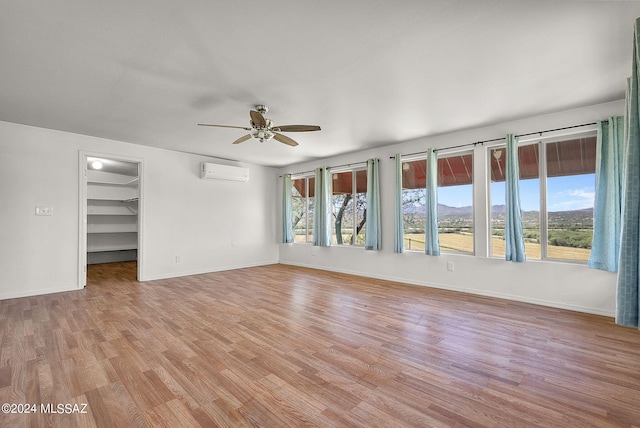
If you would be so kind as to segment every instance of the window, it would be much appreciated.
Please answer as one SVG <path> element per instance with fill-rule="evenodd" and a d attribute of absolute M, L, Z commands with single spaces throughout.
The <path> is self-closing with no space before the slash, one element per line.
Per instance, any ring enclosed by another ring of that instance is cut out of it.
<path fill-rule="evenodd" d="M 593 216 L 595 189 L 596 136 L 592 137 L 546 144 L 546 160 L 547 182 L 546 190 L 547 200 L 547 258 L 588 261 L 592 242 L 593 230 Z"/>
<path fill-rule="evenodd" d="M 540 203 L 539 144 L 518 146 L 519 176 L 519 191 L 520 195 L 525 252 L 528 259 L 541 259 L 540 240 Z M 505 197 L 505 168 L 506 148 L 503 146 L 490 150 L 491 166 L 491 175 L 490 194 L 491 208 L 490 212 L 491 220 L 491 238 L 490 242 L 491 256 L 505 257 L 505 239 L 504 235 L 506 210 Z"/>
<path fill-rule="evenodd" d="M 338 245 L 347 245 L 364 246 L 366 227 L 366 201 L 367 179 L 366 168 L 348 171 L 332 173 L 332 243 Z M 292 178 L 292 224 L 295 243 L 309 243 L 313 241 L 313 228 L 315 179 L 314 175 L 302 177 Z"/>
<path fill-rule="evenodd" d="M 294 242 L 299 243 L 312 242 L 313 232 L 313 221 L 314 195 L 315 177 L 302 177 L 300 178 L 292 179 L 292 225 L 294 236 Z"/>
<path fill-rule="evenodd" d="M 474 156 L 469 153 L 438 157 L 438 222 L 439 242 L 441 250 L 474 253 L 473 224 L 473 172 L 472 165 Z"/>
<path fill-rule="evenodd" d="M 467 153 L 441 156 L 438 160 L 438 226 L 440 247 L 444 251 L 449 251 L 469 253 L 474 253 L 473 224 L 473 156 L 471 152 Z M 426 191 L 426 160 L 403 161 L 403 187 L 402 198 L 405 245 L 405 250 L 423 251 L 424 247 Z"/>
<path fill-rule="evenodd" d="M 589 255 L 593 230 L 593 213 L 595 190 L 596 137 L 591 135 L 586 137 L 557 141 L 542 142 L 520 146 L 518 152 L 520 175 L 520 194 L 526 255 L 530 259 L 555 259 L 587 262 Z M 497 147 L 490 150 L 491 174 L 490 194 L 491 202 L 491 256 L 504 256 L 504 166 L 504 147 Z"/>
<path fill-rule="evenodd" d="M 332 240 L 332 244 L 343 245 L 350 245 L 363 246 L 365 238 L 366 218 L 366 201 L 367 179 L 366 169 L 341 172 L 332 174 L 332 217 L 333 223 Z"/>
<path fill-rule="evenodd" d="M 426 193 L 426 160 L 406 161 L 402 163 L 402 206 L 404 230 L 404 244 L 405 250 L 412 251 L 424 251 L 425 247 L 425 215 Z"/>

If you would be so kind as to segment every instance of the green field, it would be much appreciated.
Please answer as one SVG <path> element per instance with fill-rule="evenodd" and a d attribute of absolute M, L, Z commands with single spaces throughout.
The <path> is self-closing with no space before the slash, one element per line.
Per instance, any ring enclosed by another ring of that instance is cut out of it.
<path fill-rule="evenodd" d="M 469 233 L 443 233 L 439 234 L 440 250 L 447 251 L 473 253 L 473 236 Z M 586 248 L 577 248 L 565 246 L 548 245 L 548 258 L 581 261 L 585 261 L 589 259 L 590 249 Z M 424 233 L 407 233 L 405 236 L 405 250 L 418 251 L 424 251 Z M 493 236 L 491 255 L 495 257 L 505 257 L 505 242 L 502 237 Z M 541 259 L 541 245 L 534 242 L 525 242 L 525 252 L 528 259 Z M 305 235 L 294 235 L 294 242 L 305 242 Z"/>

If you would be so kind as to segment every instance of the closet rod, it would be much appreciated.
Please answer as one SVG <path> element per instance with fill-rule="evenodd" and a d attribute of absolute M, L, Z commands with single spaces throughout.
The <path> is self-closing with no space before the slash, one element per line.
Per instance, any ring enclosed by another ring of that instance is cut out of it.
<path fill-rule="evenodd" d="M 578 125 L 576 125 L 553 129 L 548 130 L 516 135 L 516 137 L 522 137 L 534 135 L 539 134 L 540 136 L 544 133 L 559 131 L 587 126 L 596 125 L 598 122 L 589 123 Z M 486 143 L 494 142 L 504 140 L 506 137 L 492 139 L 480 141 L 448 147 L 438 149 L 434 149 L 434 151 L 444 150 L 464 147 L 471 146 L 482 145 Z M 422 151 L 420 152 L 411 153 L 400 156 L 410 156 L 422 154 L 427 153 L 427 151 Z M 395 159 L 395 156 L 390 156 L 390 159 Z"/>

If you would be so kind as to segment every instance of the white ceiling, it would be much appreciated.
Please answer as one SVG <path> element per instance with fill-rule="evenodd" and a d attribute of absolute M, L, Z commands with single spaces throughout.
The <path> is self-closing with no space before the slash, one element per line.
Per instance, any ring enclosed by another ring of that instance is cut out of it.
<path fill-rule="evenodd" d="M 349 1 L 272 0 L 268 1 L 208 0 L 66 0 L 56 1 L 0 0 L 0 120 L 271 166 L 279 166 L 402 141 L 624 98 L 624 79 L 630 74 L 633 22 L 640 14 L 640 1 L 353 0 Z M 296 148 L 273 141 L 262 143 L 252 139 L 236 146 L 231 143 L 245 131 L 195 126 L 200 122 L 246 126 L 254 104 L 268 104 L 270 117 L 277 125 L 300 124 L 321 125 L 322 132 L 287 134 L 301 143 Z"/>

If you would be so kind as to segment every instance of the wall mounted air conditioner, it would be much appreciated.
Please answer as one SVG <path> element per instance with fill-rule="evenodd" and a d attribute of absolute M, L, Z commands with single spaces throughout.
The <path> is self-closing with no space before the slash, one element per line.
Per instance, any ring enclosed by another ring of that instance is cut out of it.
<path fill-rule="evenodd" d="M 201 165 L 200 175 L 202 179 L 213 179 L 233 181 L 246 182 L 249 180 L 249 169 L 244 167 L 216 164 L 203 162 Z"/>

